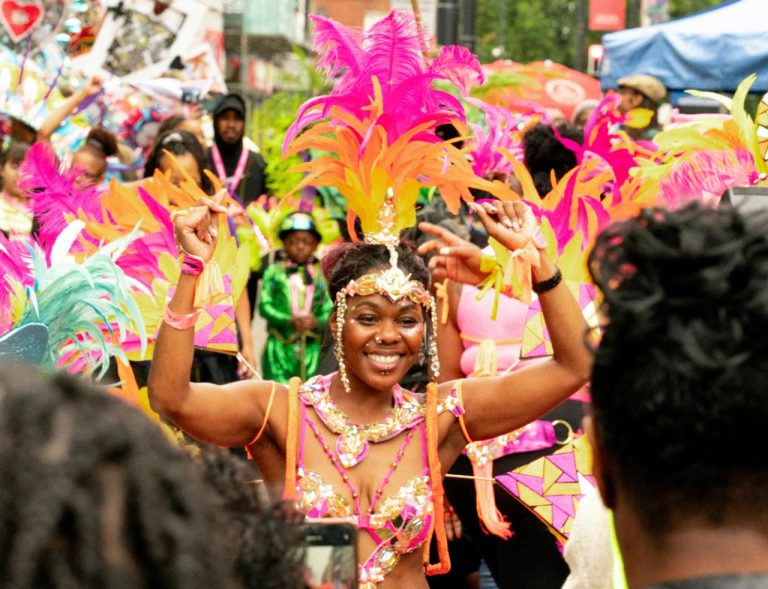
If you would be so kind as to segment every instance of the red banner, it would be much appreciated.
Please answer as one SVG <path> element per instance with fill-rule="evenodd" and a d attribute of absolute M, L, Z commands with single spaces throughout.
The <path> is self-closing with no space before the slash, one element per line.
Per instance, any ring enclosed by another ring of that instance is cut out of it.
<path fill-rule="evenodd" d="M 625 29 L 626 4 L 626 0 L 590 0 L 588 29 L 594 31 L 613 31 Z"/>

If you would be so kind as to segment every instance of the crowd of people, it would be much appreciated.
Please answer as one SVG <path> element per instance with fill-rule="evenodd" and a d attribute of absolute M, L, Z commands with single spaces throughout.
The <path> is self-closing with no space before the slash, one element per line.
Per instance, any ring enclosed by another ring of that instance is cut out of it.
<path fill-rule="evenodd" d="M 431 85 L 439 77 L 463 89 L 451 66 L 481 73 L 473 55 L 448 47 L 430 61 L 412 36 L 421 34 L 410 15 L 394 12 L 387 18 L 401 27 L 392 42 L 413 78 L 382 64 L 370 43 L 354 48 L 337 23 L 317 18 L 318 63 L 337 83 L 329 95 L 307 101 L 286 133 L 285 154 L 302 153 L 304 178 L 291 194 L 272 195 L 266 160 L 246 134 L 248 106 L 239 94 L 218 95 L 206 124 L 200 108 L 167 115 L 135 166 L 136 157 L 106 121 L 89 129 L 76 148 L 57 153 L 48 145 L 60 124 L 103 88 L 100 78 L 87 79 L 37 129 L 11 116 L 0 161 L 0 312 L 0 432 L 0 587 L 465 587 L 539 589 L 768 588 L 768 464 L 759 452 L 759 432 L 768 415 L 768 398 L 762 385 L 768 354 L 762 335 L 767 320 L 768 212 L 745 213 L 702 196 L 679 203 L 664 196 L 677 177 L 658 173 L 670 152 L 655 112 L 667 93 L 661 81 L 642 73 L 620 79 L 617 91 L 577 108 L 570 122 L 536 110 L 509 114 L 507 133 L 473 132 L 462 102 Z M 66 259 L 83 263 L 111 242 L 113 266 L 103 267 L 129 295 L 109 314 L 87 298 L 61 320 L 72 335 L 53 337 L 38 308 L 51 304 L 37 273 Z M 318 583 L 305 568 L 309 545 L 301 523 L 325 521 L 354 525 L 355 582 L 340 575 L 346 556 L 335 550 Z M 318 200 L 301 192 L 312 184 L 336 192 L 347 212 L 328 237 Z M 575 460 L 566 481 L 537 466 L 588 439 L 591 461 Z M 574 513 L 558 525 L 547 487 L 561 482 Z M 31 357 L 90 376 L 89 365 L 105 365 L 98 379 L 27 367 Z M 529 477 L 528 497 L 517 496 L 498 481 L 509 472 Z M 762 162 L 754 160 L 749 175 L 759 181 Z M 343 56 L 331 48 L 344 39 L 348 51 Z"/>

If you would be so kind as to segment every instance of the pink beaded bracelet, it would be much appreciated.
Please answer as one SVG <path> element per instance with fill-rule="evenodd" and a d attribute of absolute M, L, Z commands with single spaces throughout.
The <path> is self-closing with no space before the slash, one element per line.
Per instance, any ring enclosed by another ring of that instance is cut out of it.
<path fill-rule="evenodd" d="M 181 260 L 181 273 L 194 276 L 199 276 L 205 268 L 205 263 L 203 259 L 197 256 L 190 254 L 182 249 L 181 252 L 182 259 Z"/>
<path fill-rule="evenodd" d="M 194 327 L 198 318 L 200 311 L 198 310 L 186 315 L 181 315 L 171 311 L 167 305 L 163 314 L 163 321 L 172 328 L 179 330 L 189 329 Z"/>

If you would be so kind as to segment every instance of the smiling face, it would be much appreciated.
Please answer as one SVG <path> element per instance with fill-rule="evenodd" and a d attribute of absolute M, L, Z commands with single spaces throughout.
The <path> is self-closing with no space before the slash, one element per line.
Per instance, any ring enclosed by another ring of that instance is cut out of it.
<path fill-rule="evenodd" d="M 393 386 L 399 382 L 417 360 L 425 335 L 425 314 L 422 306 L 406 298 L 394 303 L 383 295 L 375 294 L 366 296 L 355 296 L 348 299 L 345 325 L 343 330 L 345 362 L 352 390 L 356 390 L 361 387 L 378 391 L 391 391 Z"/>

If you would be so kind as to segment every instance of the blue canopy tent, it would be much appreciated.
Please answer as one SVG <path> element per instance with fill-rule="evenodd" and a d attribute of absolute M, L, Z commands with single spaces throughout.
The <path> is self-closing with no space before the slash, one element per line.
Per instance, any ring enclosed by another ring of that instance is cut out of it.
<path fill-rule="evenodd" d="M 601 84 L 604 89 L 616 88 L 621 77 L 636 73 L 650 74 L 660 79 L 673 94 L 686 89 L 732 92 L 744 78 L 755 72 L 759 76 L 752 88 L 753 92 L 768 92 L 768 0 L 731 0 L 704 11 L 676 20 L 653 26 L 631 29 L 603 35 L 604 56 L 601 68 Z"/>

